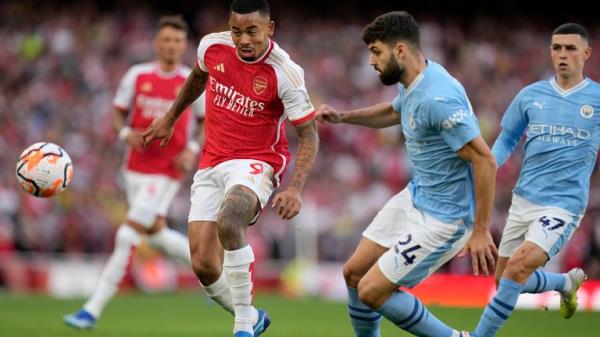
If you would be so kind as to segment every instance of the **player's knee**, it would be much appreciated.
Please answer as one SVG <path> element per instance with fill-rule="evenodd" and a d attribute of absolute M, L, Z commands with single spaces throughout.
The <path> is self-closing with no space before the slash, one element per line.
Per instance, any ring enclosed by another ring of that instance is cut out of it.
<path fill-rule="evenodd" d="M 222 270 L 221 266 L 219 261 L 213 261 L 213 259 L 202 258 L 202 257 L 192 255 L 192 268 L 194 272 L 202 284 L 211 284 L 215 282 L 220 277 Z"/>
<path fill-rule="evenodd" d="M 541 266 L 538 261 L 534 258 L 530 256 L 526 256 L 523 262 L 522 271 L 526 278 L 528 278 L 535 270 Z"/>
<path fill-rule="evenodd" d="M 258 199 L 254 192 L 245 186 L 237 185 L 228 190 L 220 209 L 217 221 L 219 227 L 223 226 L 227 227 L 232 226 L 236 227 L 248 225 L 256 213 L 258 205 Z"/>
<path fill-rule="evenodd" d="M 540 266 L 540 262 L 535 253 L 526 249 L 522 249 L 524 250 L 519 251 L 512 256 L 508 262 L 503 276 L 517 282 L 521 283 L 525 282 L 530 275 Z"/>
<path fill-rule="evenodd" d="M 129 210 L 127 216 L 128 220 L 133 222 L 139 225 L 145 229 L 145 231 L 152 230 L 157 224 L 159 218 L 156 210 L 150 207 L 142 205 L 133 205 Z"/>
<path fill-rule="evenodd" d="M 162 216 L 157 216 L 155 219 L 154 224 L 147 229 L 146 232 L 149 235 L 155 235 L 161 232 L 166 226 L 166 219 Z"/>
<path fill-rule="evenodd" d="M 357 288 L 359 282 L 363 275 L 356 270 L 355 270 L 351 264 L 347 262 L 344 266 L 343 269 L 343 274 L 347 287 L 353 288 Z"/>
<path fill-rule="evenodd" d="M 362 279 L 358 284 L 357 288 L 359 297 L 362 303 L 373 309 L 377 309 L 379 305 L 380 301 L 380 294 L 375 284 L 364 279 Z"/>
<path fill-rule="evenodd" d="M 502 276 L 511 280 L 521 283 L 525 281 L 535 268 L 532 268 L 530 263 L 527 260 L 526 256 L 522 255 L 517 256 L 513 256 L 508 262 L 505 270 Z"/>
<path fill-rule="evenodd" d="M 504 271 L 502 275 L 503 277 L 515 280 L 521 272 L 523 267 L 523 257 L 514 255 L 508 262 Z"/>
<path fill-rule="evenodd" d="M 115 246 L 124 248 L 128 248 L 132 246 L 138 246 L 141 242 L 141 237 L 139 233 L 131 227 L 127 225 L 121 225 L 118 229 L 116 233 L 115 242 Z"/>

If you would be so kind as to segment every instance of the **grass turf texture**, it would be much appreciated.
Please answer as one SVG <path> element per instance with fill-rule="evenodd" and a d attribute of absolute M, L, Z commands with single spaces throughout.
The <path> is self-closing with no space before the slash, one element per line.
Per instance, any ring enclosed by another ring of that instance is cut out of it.
<path fill-rule="evenodd" d="M 156 295 L 126 294 L 117 296 L 107 307 L 100 321 L 92 331 L 74 331 L 63 324 L 62 315 L 76 311 L 82 304 L 82 300 L 58 300 L 46 297 L 0 295 L 0 337 L 61 337 L 78 336 L 95 337 L 132 336 L 157 337 L 161 336 L 180 337 L 231 337 L 232 317 L 217 306 L 208 302 L 198 292 Z M 273 295 L 258 295 L 255 299 L 256 306 L 267 309 L 274 321 L 263 337 L 349 337 L 353 336 L 344 303 L 329 302 L 316 299 L 293 300 Z M 600 313 L 579 312 L 570 320 L 563 320 L 557 311 L 516 311 L 501 331 L 498 337 L 562 337 L 567 336 L 600 337 Z M 430 310 L 449 325 L 462 329 L 473 329 L 481 313 L 482 309 L 434 308 Z M 411 336 L 384 320 L 382 336 Z"/>

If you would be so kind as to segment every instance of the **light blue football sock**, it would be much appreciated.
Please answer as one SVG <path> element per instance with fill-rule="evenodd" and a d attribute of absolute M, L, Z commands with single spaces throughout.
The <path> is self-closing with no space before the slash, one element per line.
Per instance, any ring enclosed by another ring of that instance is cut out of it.
<path fill-rule="evenodd" d="M 373 310 L 367 306 L 359 299 L 358 292 L 355 288 L 348 287 L 348 311 L 353 329 L 355 333 L 356 337 L 380 337 L 380 326 L 382 318 L 381 314 Z"/>
<path fill-rule="evenodd" d="M 566 276 L 564 274 L 547 272 L 537 269 L 529 278 L 523 286 L 522 293 L 539 293 L 549 291 L 562 291 L 564 288 L 566 280 Z"/>
<path fill-rule="evenodd" d="M 485 309 L 475 331 L 475 335 L 478 337 L 493 337 L 512 313 L 516 304 L 523 287 L 522 285 L 506 278 L 502 278 L 499 283 L 498 291 L 494 297 Z"/>
<path fill-rule="evenodd" d="M 426 308 L 418 299 L 408 292 L 400 291 L 393 294 L 377 311 L 400 328 L 418 336 L 427 337 L 452 337 L 454 330 L 442 322 L 429 312 Z"/>

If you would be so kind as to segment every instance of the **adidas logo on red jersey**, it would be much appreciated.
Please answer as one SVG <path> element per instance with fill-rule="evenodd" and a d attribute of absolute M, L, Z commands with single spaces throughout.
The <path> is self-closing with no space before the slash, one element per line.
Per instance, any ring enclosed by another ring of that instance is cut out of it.
<path fill-rule="evenodd" d="M 225 73 L 225 68 L 223 63 L 221 63 L 216 65 L 212 68 L 220 72 Z"/>

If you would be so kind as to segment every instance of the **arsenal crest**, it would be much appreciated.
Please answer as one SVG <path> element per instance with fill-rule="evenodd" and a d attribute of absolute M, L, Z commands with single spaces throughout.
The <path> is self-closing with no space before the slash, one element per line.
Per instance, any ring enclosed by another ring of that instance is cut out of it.
<path fill-rule="evenodd" d="M 152 91 L 153 87 L 152 83 L 150 82 L 144 82 L 140 87 L 140 91 L 148 93 Z"/>
<path fill-rule="evenodd" d="M 253 81 L 253 89 L 255 93 L 255 94 L 259 95 L 263 94 L 266 90 L 268 86 L 268 80 L 264 77 L 260 76 L 256 76 Z"/>

